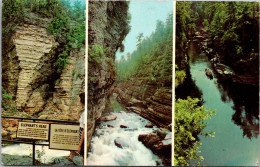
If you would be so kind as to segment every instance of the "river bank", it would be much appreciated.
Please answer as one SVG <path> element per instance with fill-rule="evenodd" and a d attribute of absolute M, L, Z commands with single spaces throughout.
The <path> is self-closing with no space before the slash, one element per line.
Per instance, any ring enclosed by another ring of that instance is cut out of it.
<path fill-rule="evenodd" d="M 201 154 L 204 158 L 202 165 L 215 165 L 219 166 L 234 165 L 239 165 L 254 166 L 259 165 L 258 157 L 259 155 L 259 150 L 257 146 L 259 143 L 259 119 L 258 115 L 259 111 L 258 106 L 258 88 L 253 86 L 236 83 L 229 80 L 223 80 L 217 76 L 212 66 L 204 52 L 200 50 L 200 46 L 196 42 L 192 42 L 189 48 L 189 53 L 190 61 L 189 61 L 191 77 L 202 94 L 201 98 L 202 98 L 204 107 L 207 107 L 212 110 L 216 110 L 216 115 L 206 122 L 208 123 L 203 131 L 211 131 L 215 132 L 215 138 L 200 136 L 200 140 L 203 144 L 200 148 Z M 211 81 L 205 74 L 205 69 L 209 69 L 214 73 L 214 77 Z M 191 162 L 192 165 L 195 162 Z"/>

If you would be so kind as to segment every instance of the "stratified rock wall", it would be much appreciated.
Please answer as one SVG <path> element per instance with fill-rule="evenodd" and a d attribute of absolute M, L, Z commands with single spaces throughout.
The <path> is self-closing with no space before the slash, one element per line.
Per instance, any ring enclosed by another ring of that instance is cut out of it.
<path fill-rule="evenodd" d="M 55 41 L 53 36 L 47 33 L 46 26 L 50 23 L 49 19 L 37 17 L 33 14 L 28 14 L 26 17 L 26 23 L 18 26 L 8 42 L 8 46 L 3 46 L 3 86 L 7 89 L 10 94 L 16 95 L 16 103 L 17 109 L 22 110 L 33 113 L 40 111 L 45 104 L 43 96 L 39 96 L 40 92 L 44 92 L 48 91 L 49 85 L 44 85 L 48 82 L 55 71 L 53 70 L 55 61 L 54 54 L 54 50 L 59 45 Z M 37 23 L 33 20 L 37 18 L 38 22 Z M 34 100 L 32 101 L 28 103 L 29 100 Z"/>
<path fill-rule="evenodd" d="M 114 90 L 117 95 L 117 100 L 121 103 L 125 105 L 127 110 L 132 111 L 136 113 L 149 120 L 158 126 L 166 128 L 171 129 L 172 119 L 172 91 L 171 87 L 163 87 L 158 83 L 135 78 L 126 82 L 118 84 Z"/>
<path fill-rule="evenodd" d="M 85 46 L 79 51 L 75 50 L 71 50 L 69 56 L 68 54 L 69 63 L 59 76 L 56 70 L 55 63 L 58 57 L 59 52 L 58 51 L 61 46 L 55 41 L 54 36 L 48 33 L 47 29 L 51 22 L 51 19 L 42 17 L 33 13 L 26 13 L 25 22 L 16 27 L 14 33 L 10 35 L 8 40 L 3 41 L 2 58 L 2 84 L 9 94 L 15 95 L 15 104 L 17 107 L 18 111 L 23 111 L 27 113 L 31 116 L 37 116 L 40 114 L 41 118 L 70 120 L 78 120 L 79 115 L 82 108 L 80 104 L 78 95 L 85 90 Z"/>
<path fill-rule="evenodd" d="M 50 53 L 53 47 L 55 47 L 55 43 L 53 37 L 50 35 L 48 35 L 46 29 L 37 26 L 31 25 L 26 25 L 26 24 L 22 26 L 17 28 L 16 34 L 16 38 L 14 40 L 14 44 L 16 48 L 16 53 L 18 58 L 20 70 L 19 72 L 18 85 L 16 97 L 16 105 L 19 110 L 23 107 L 32 107 L 30 106 L 26 106 L 27 101 L 34 88 L 38 87 L 41 82 L 38 81 L 43 80 L 45 69 L 41 68 L 45 66 L 43 58 L 48 61 L 44 55 Z"/>
<path fill-rule="evenodd" d="M 89 4 L 89 28 L 89 35 L 88 39 L 89 49 L 92 49 L 96 46 L 109 50 L 101 59 L 100 63 L 89 62 L 88 67 L 88 78 L 89 76 L 88 85 L 88 116 L 87 140 L 88 138 L 87 146 L 89 149 L 91 138 L 95 128 L 96 121 L 100 118 L 102 114 L 106 109 L 106 104 L 108 100 L 109 92 L 110 89 L 115 80 L 115 54 L 118 48 L 122 46 L 122 42 L 126 35 L 128 31 L 127 20 L 127 15 L 128 7 L 127 2 L 121 1 L 110 2 L 100 1 L 90 1 Z"/>
<path fill-rule="evenodd" d="M 46 115 L 48 117 L 46 118 L 55 117 L 55 119 L 68 120 L 78 120 L 80 113 L 81 110 L 83 110 L 82 106 L 80 104 L 80 100 L 79 95 L 81 92 L 85 92 L 85 49 L 81 49 L 81 51 L 77 52 L 71 52 L 71 53 L 68 58 L 69 62 L 69 63 L 60 76 L 60 78 L 55 81 L 55 88 L 54 86 L 55 91 L 52 96 L 48 99 L 47 103 L 42 113 L 42 115 Z"/>

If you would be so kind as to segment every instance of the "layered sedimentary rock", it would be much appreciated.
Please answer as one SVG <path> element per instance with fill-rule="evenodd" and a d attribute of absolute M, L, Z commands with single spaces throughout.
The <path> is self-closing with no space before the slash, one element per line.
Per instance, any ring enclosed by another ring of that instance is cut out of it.
<path fill-rule="evenodd" d="M 45 103 L 44 100 L 44 96 L 38 98 L 40 92 L 44 92 L 48 91 L 49 85 L 43 85 L 49 82 L 54 72 L 54 64 L 55 60 L 54 55 L 54 50 L 59 45 L 55 41 L 53 36 L 48 34 L 46 27 L 50 22 L 51 20 L 37 17 L 33 14 L 29 14 L 25 17 L 27 21 L 23 24 L 17 27 L 14 34 L 10 38 L 7 45 L 3 46 L 3 86 L 7 89 L 10 94 L 16 95 L 16 103 L 17 109 L 21 110 L 26 110 L 29 112 L 37 112 L 41 110 Z M 35 23 L 36 17 L 39 22 Z M 32 101 L 27 104 L 28 100 L 34 100 Z"/>
<path fill-rule="evenodd" d="M 146 134 L 142 134 L 138 136 L 138 140 L 142 142 L 145 146 L 149 148 L 157 155 L 161 158 L 162 158 L 162 163 L 167 166 L 171 166 L 171 159 L 172 153 L 171 155 L 172 138 L 172 134 L 169 130 L 162 128 L 161 129 L 153 131 L 152 133 Z"/>
<path fill-rule="evenodd" d="M 42 113 L 44 115 L 48 115 L 48 117 L 46 118 L 54 117 L 55 114 L 55 119 L 78 120 L 79 116 L 81 110 L 83 110 L 82 106 L 80 104 L 80 99 L 78 95 L 82 92 L 86 91 L 85 90 L 85 49 L 83 49 L 79 52 L 71 52 L 71 53 L 68 58 L 69 58 L 69 64 L 68 64 L 66 69 L 64 69 L 59 78 L 55 82 L 55 86 L 54 88 L 55 92 L 53 92 L 53 96 L 49 98 L 45 107 Z"/>
<path fill-rule="evenodd" d="M 132 111 L 149 120 L 154 124 L 161 128 L 158 130 L 148 134 L 143 134 L 139 135 L 138 140 L 142 142 L 144 145 L 150 149 L 162 159 L 164 165 L 171 165 L 171 146 L 172 140 L 171 136 L 172 124 L 172 90 L 170 86 L 162 86 L 162 84 L 157 82 L 149 81 L 139 78 L 133 78 L 129 80 L 129 81 L 117 84 L 112 92 L 116 95 L 116 99 L 122 104 L 123 104 L 128 111 Z M 147 124 L 146 127 L 152 127 L 152 124 Z"/>
<path fill-rule="evenodd" d="M 132 111 L 136 113 L 149 120 L 158 126 L 166 128 L 171 129 L 172 117 L 172 107 L 171 109 L 172 101 L 172 92 L 171 87 L 163 87 L 158 83 L 144 80 L 140 79 L 133 79 L 123 83 L 119 83 L 113 91 L 118 95 L 117 100 L 121 103 L 125 105 L 127 110 Z"/>
<path fill-rule="evenodd" d="M 55 41 L 54 36 L 48 33 L 47 29 L 51 22 L 51 19 L 42 17 L 33 13 L 26 13 L 25 19 L 24 23 L 15 28 L 14 32 L 3 42 L 2 57 L 2 84 L 9 94 L 15 95 L 15 101 L 14 103 L 19 111 L 24 111 L 31 116 L 37 116 L 39 113 L 47 115 L 45 118 L 54 119 L 70 119 L 77 120 L 79 112 L 82 108 L 79 102 L 78 94 L 84 91 L 85 80 L 84 79 L 85 72 L 84 63 L 84 55 L 85 49 L 81 49 L 80 51 L 71 51 L 68 57 L 69 63 L 60 76 L 58 75 L 56 70 L 55 63 L 58 57 L 60 44 Z M 64 117 L 64 115 L 69 115 L 70 113 L 74 117 Z M 63 118 L 55 117 L 54 113 L 62 117 Z"/>
<path fill-rule="evenodd" d="M 105 54 L 100 57 L 100 61 L 89 61 L 88 68 L 88 116 L 87 135 L 88 139 L 87 146 L 89 150 L 91 138 L 95 128 L 96 121 L 100 118 L 102 114 L 106 109 L 106 104 L 108 100 L 110 89 L 115 80 L 115 67 L 114 63 L 115 59 L 115 54 L 119 47 L 122 47 L 122 42 L 126 35 L 129 30 L 127 20 L 127 14 L 128 6 L 127 2 L 120 1 L 116 2 L 107 2 L 103 1 L 98 2 L 90 1 L 89 4 L 89 21 L 89 36 L 88 38 L 89 50 L 93 50 L 97 46 L 103 50 L 106 50 Z"/>

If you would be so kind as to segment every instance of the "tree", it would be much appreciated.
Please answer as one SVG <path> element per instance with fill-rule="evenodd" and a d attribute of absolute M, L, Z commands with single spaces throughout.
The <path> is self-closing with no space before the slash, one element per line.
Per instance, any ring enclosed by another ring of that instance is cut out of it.
<path fill-rule="evenodd" d="M 138 48 L 141 44 L 144 36 L 143 37 L 143 33 L 140 33 L 137 37 L 137 46 Z"/>

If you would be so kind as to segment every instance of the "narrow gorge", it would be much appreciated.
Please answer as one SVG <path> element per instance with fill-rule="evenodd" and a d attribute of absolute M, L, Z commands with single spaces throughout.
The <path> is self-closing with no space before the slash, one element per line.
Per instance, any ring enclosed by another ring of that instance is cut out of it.
<path fill-rule="evenodd" d="M 174 164 L 181 166 L 193 165 L 220 166 L 237 166 L 241 165 L 248 166 L 255 166 L 259 165 L 259 152 L 258 148 L 259 142 L 259 55 L 259 42 L 258 38 L 259 30 L 259 3 L 255 2 L 177 2 L 176 7 L 176 57 L 175 90 L 176 94 L 175 109 L 175 147 Z"/>
<path fill-rule="evenodd" d="M 171 76 L 172 46 L 172 14 L 168 13 L 167 21 L 157 23 L 155 33 L 145 39 L 141 37 L 136 51 L 127 58 L 129 62 L 118 60 L 119 53 L 128 50 L 128 45 L 124 44 L 127 40 L 128 33 L 132 31 L 135 27 L 131 24 L 131 18 L 136 20 L 133 15 L 133 6 L 139 2 L 90 2 L 88 11 L 89 13 L 89 37 L 88 42 L 89 46 L 88 65 L 88 106 L 87 145 L 88 153 L 87 164 L 96 165 L 162 165 L 171 165 L 171 136 L 172 114 L 171 106 L 172 100 Z M 142 74 L 137 74 L 133 69 L 131 74 L 126 72 L 132 69 L 123 68 L 130 64 L 133 68 L 146 69 L 150 69 Z M 163 46 L 161 51 L 152 50 L 150 51 L 141 49 L 145 47 L 152 48 L 146 45 L 150 42 L 159 47 Z M 140 51 L 147 54 L 147 58 L 138 53 L 140 55 L 133 55 Z M 137 60 L 137 56 L 147 62 L 144 65 Z M 149 77 L 149 70 L 154 70 L 154 74 Z M 153 60 L 158 63 L 151 65 Z M 154 55 L 160 54 L 159 59 Z M 143 157 L 140 161 L 134 160 Z M 129 63 L 125 66 L 123 63 Z M 124 80 L 121 78 L 128 78 Z"/>

